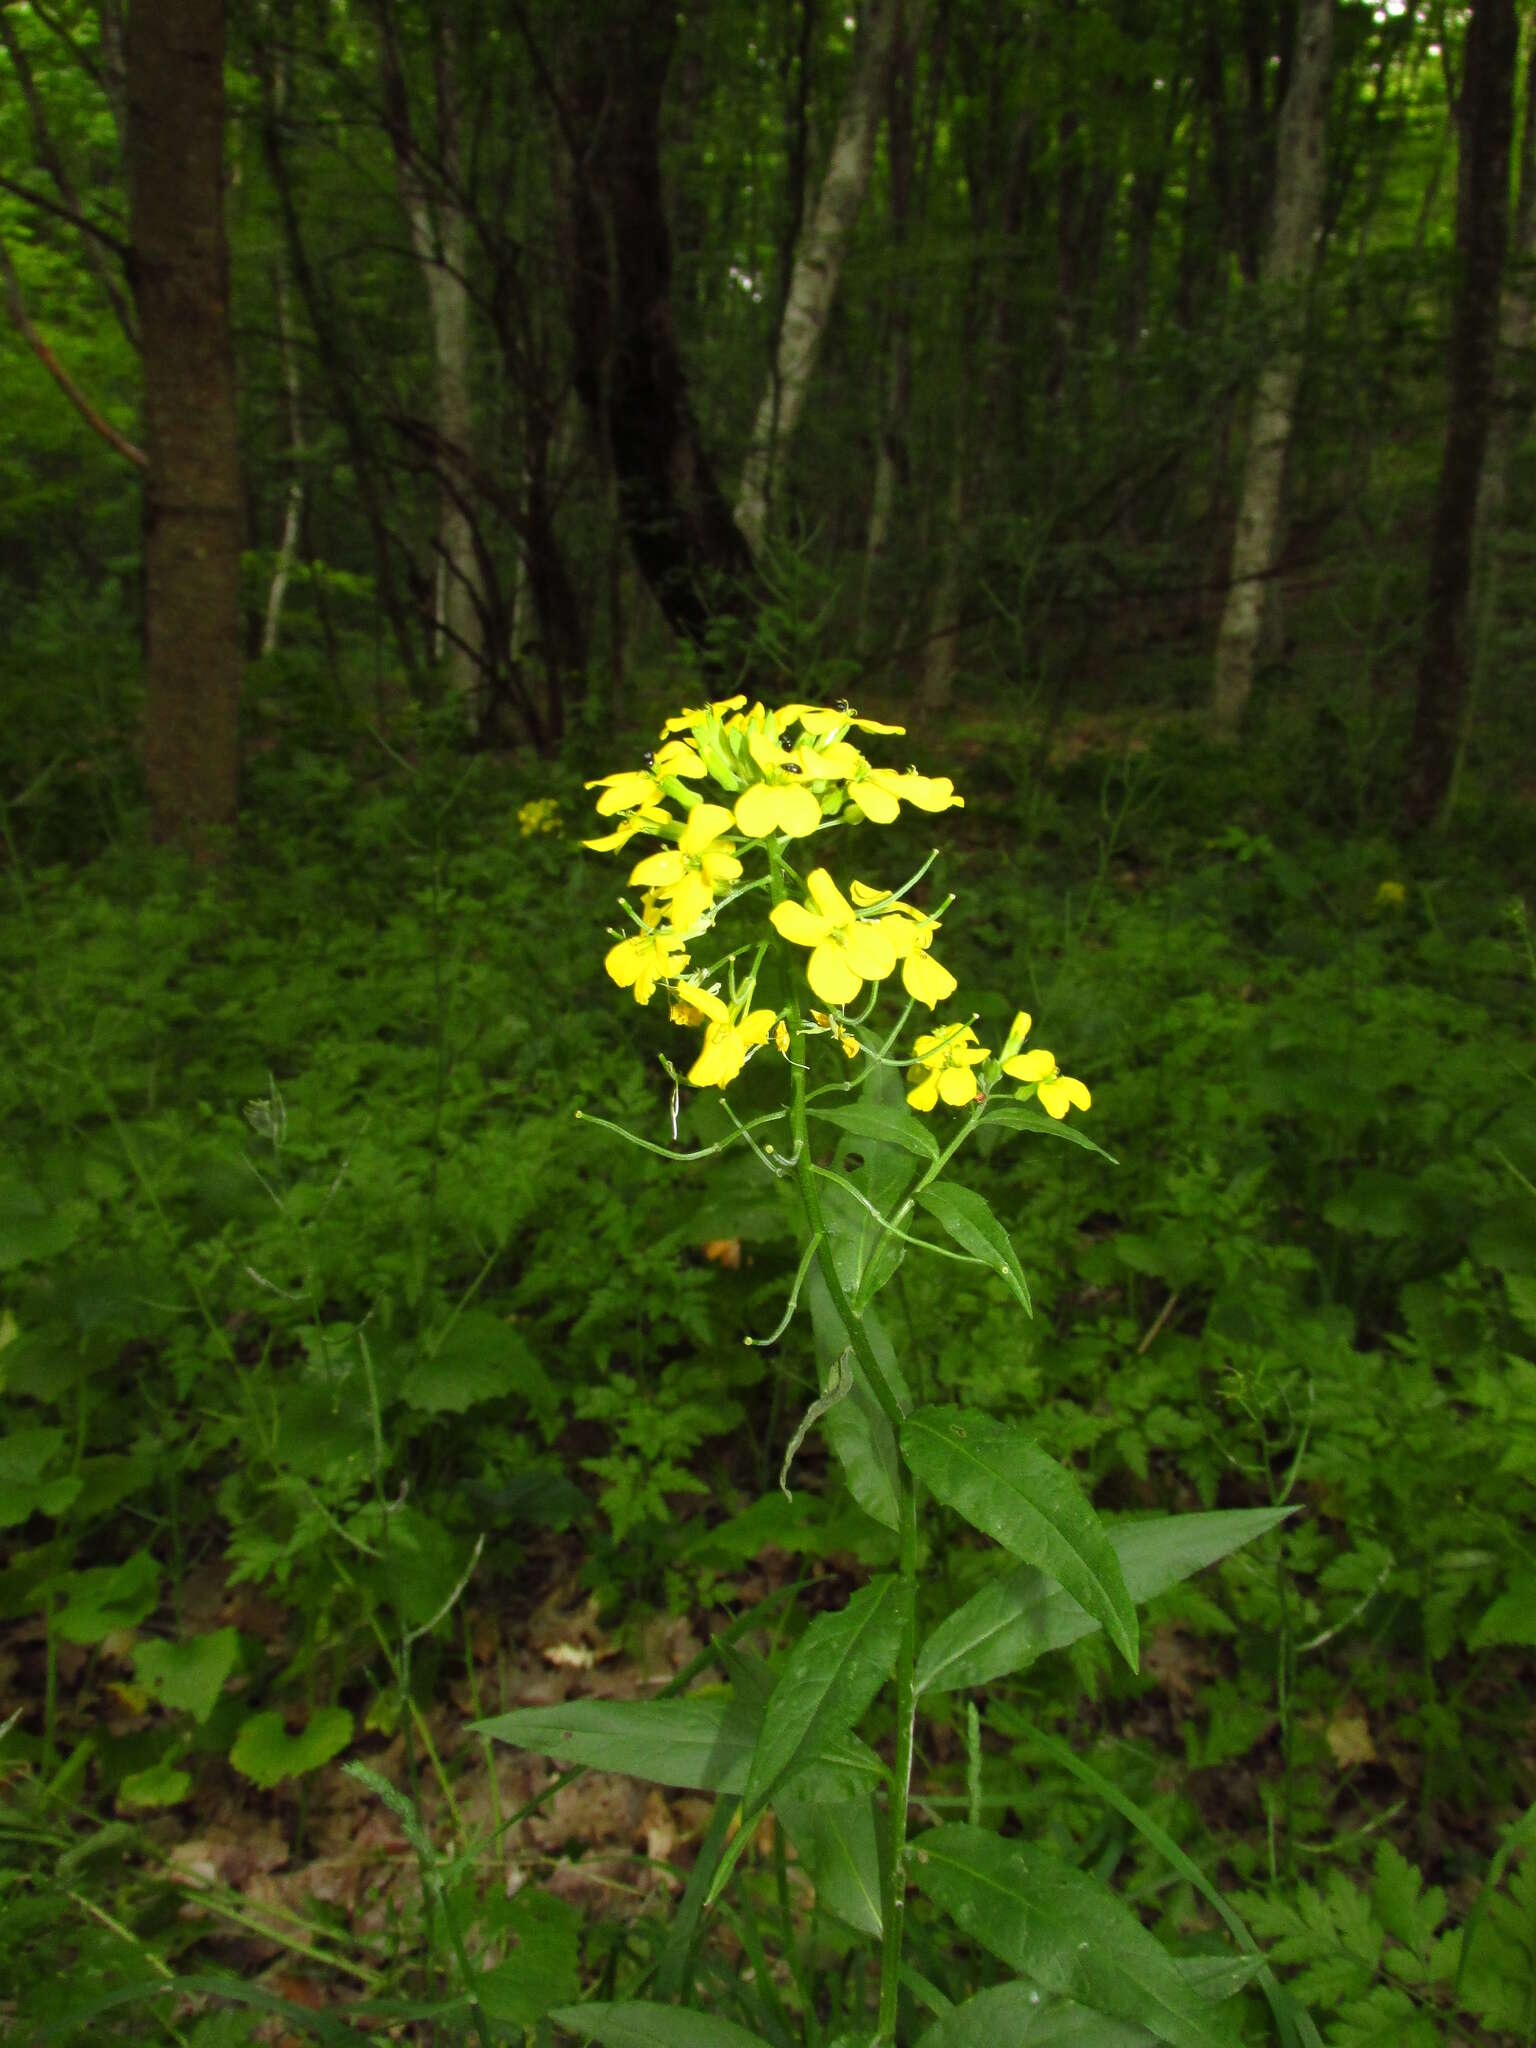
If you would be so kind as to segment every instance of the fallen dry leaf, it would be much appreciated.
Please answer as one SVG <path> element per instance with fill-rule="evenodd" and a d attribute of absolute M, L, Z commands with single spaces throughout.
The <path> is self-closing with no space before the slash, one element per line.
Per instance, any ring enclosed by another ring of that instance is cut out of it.
<path fill-rule="evenodd" d="M 1346 1701 L 1337 1710 L 1325 1729 L 1325 1740 L 1337 1764 L 1344 1768 L 1376 1762 L 1376 1752 L 1364 1709 L 1356 1701 Z"/>

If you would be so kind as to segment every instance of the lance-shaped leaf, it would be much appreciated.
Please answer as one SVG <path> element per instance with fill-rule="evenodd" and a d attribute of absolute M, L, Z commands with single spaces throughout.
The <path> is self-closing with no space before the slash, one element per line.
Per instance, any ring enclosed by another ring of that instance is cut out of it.
<path fill-rule="evenodd" d="M 1115 2019 L 1137 2023 L 1170 2048 L 1235 2048 L 1237 2033 L 1183 1976 L 1174 1961 L 1120 1897 L 1088 1873 L 1021 1842 L 1003 1839 L 982 1828 L 953 1824 L 919 1836 L 910 1850 L 916 1883 L 975 1940 L 1041 1989 Z"/>
<path fill-rule="evenodd" d="M 608 2004 L 592 2003 L 556 2008 L 548 2016 L 559 2026 L 601 2044 L 601 2048 L 761 2048 L 761 2038 L 733 2023 L 713 2015 L 671 2006 L 634 2001 Z"/>
<path fill-rule="evenodd" d="M 818 1905 L 861 1932 L 878 1938 L 882 1931 L 880 1840 L 874 1800 L 868 1796 L 856 1801 L 826 1801 L 804 1796 L 800 1787 L 807 1781 L 801 1776 L 774 1797 L 775 1817 L 795 1847 L 802 1868 L 814 1886 Z"/>
<path fill-rule="evenodd" d="M 514 1711 L 472 1724 L 471 1731 L 551 1757 L 560 1766 L 581 1765 L 682 1788 L 738 1794 L 745 1784 L 758 1733 L 760 1717 L 742 1700 L 684 1698 L 652 1701 L 572 1700 L 556 1705 Z"/>
<path fill-rule="evenodd" d="M 876 1577 L 851 1597 L 844 1609 L 819 1616 L 809 1625 L 784 1666 L 754 1752 L 743 1802 L 744 1826 L 760 1813 L 781 1783 L 822 1756 L 837 1739 L 848 1734 L 877 1694 L 894 1665 L 911 1589 L 895 1575 Z"/>
<path fill-rule="evenodd" d="M 915 1411 L 902 1426 L 901 1447 L 908 1464 L 935 1496 L 1026 1563 L 1049 1575 L 1100 1623 L 1130 1665 L 1136 1667 L 1138 1638 L 1135 1608 L 1110 1539 L 1071 1475 L 1020 1430 L 1001 1425 L 983 1412 L 948 1407 L 931 1407 Z"/>
<path fill-rule="evenodd" d="M 1059 1139 L 1096 1154 L 1112 1166 L 1120 1163 L 1079 1128 L 1065 1120 L 1054 1119 L 1032 1105 L 993 1098 L 987 1105 L 982 1128 L 993 1126 L 1033 1132 Z"/>
<path fill-rule="evenodd" d="M 1113 2020 L 1076 2003 L 1051 2001 L 1025 1979 L 985 1989 L 951 2010 L 921 2036 L 916 2048 L 998 2048 L 1003 2042 L 1015 2048 L 1155 2048 L 1156 2037 L 1135 2022 Z"/>
<path fill-rule="evenodd" d="M 872 1102 L 856 1102 L 836 1108 L 812 1108 L 809 1115 L 825 1119 L 853 1138 L 895 1146 L 915 1157 L 931 1162 L 939 1158 L 939 1147 L 928 1129 L 909 1111 Z"/>
<path fill-rule="evenodd" d="M 1101 1623 L 1041 1570 L 1023 1565 L 979 1590 L 930 1634 L 922 1646 L 917 1669 L 918 1692 L 949 1691 L 982 1685 L 1024 1669 L 1046 1653 L 1066 1646 L 1097 1630 Z M 1108 1529 L 1108 1540 L 1118 1559 L 1131 1600 L 1138 1606 L 1279 1525 L 1294 1509 L 1283 1507 L 1157 1517 Z"/>
<path fill-rule="evenodd" d="M 1028 1314 L 1033 1314 L 1028 1286 L 1010 1238 L 984 1198 L 967 1188 L 941 1181 L 921 1191 L 916 1198 L 961 1248 L 992 1269 L 1008 1286 Z"/>

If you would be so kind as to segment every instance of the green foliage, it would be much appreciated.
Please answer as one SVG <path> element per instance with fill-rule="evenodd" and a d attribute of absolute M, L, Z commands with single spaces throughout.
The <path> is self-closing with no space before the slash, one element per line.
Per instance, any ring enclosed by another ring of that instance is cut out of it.
<path fill-rule="evenodd" d="M 50 1643 L 35 1710 L 2 1738 L 18 1821 L 0 1857 L 8 1892 L 0 1971 L 29 2021 L 90 2039 L 90 2002 L 202 1967 L 143 1846 L 230 1770 L 286 1799 L 328 1781 L 326 1759 L 411 1730 L 450 1670 L 466 1607 L 514 1588 L 560 1532 L 608 1616 L 735 1597 L 766 1545 L 855 1598 L 789 1627 L 761 1617 L 688 1698 L 480 1711 L 486 1733 L 569 1763 L 706 1789 L 726 1819 L 758 1769 L 793 1879 L 787 1914 L 758 1830 L 700 1845 L 689 1978 L 669 1978 L 639 1936 L 620 1955 L 536 1883 L 505 1922 L 479 1868 L 444 1869 L 469 1978 L 434 1907 L 395 1967 L 402 1996 L 491 2023 L 528 2026 L 587 1987 L 616 2008 L 690 1981 L 713 2014 L 774 2041 L 824 2012 L 823 2041 L 869 2024 L 857 1945 L 880 1936 L 888 1717 L 864 1706 L 890 1641 L 837 1632 L 896 1578 L 899 1446 L 859 1361 L 796 1455 L 793 1503 L 771 1491 L 794 1415 L 838 1388 L 843 1326 L 815 1263 L 776 1345 L 742 1344 L 778 1323 L 800 1259 L 781 1187 L 706 1155 L 672 1178 L 589 1120 L 610 1115 L 667 1140 L 670 1100 L 593 970 L 599 887 L 556 835 L 508 836 L 523 788 L 431 737 L 419 764 L 358 798 L 330 758 L 297 750 L 266 786 L 288 806 L 217 887 L 126 848 L 85 870 L 16 867 L 5 965 L 32 996 L 11 1018 L 0 1229 L 5 1617 Z M 1137 887 L 1078 894 L 1100 859 L 1092 810 L 1064 841 L 1015 837 L 1009 788 L 972 802 L 988 916 L 945 937 L 998 1044 L 1021 987 L 1095 1088 L 1093 1127 L 1117 1169 L 1021 1106 L 995 1102 L 966 1156 L 966 1182 L 1028 1277 L 1032 1320 L 1004 1266 L 886 1256 L 866 1203 L 891 1208 L 934 1162 L 932 1126 L 877 1096 L 843 1099 L 817 1122 L 838 1273 L 861 1294 L 876 1360 L 927 1417 L 984 1416 L 1046 1547 L 1007 1558 L 1025 1523 L 936 1469 L 917 1668 L 926 1796 L 953 1782 L 939 1758 L 955 1692 L 985 1687 L 967 1801 L 983 1822 L 1010 1808 L 1048 1868 L 1103 1877 L 1182 1972 L 1213 1924 L 1189 1878 L 1048 1764 L 1025 1730 L 1070 1724 L 1118 1794 L 1239 1876 L 1239 1910 L 1331 2042 L 1429 2038 L 1451 2012 L 1497 2036 L 1527 2025 L 1526 1858 L 1486 1871 L 1491 1841 L 1429 1859 L 1401 1828 L 1413 1808 L 1475 1830 L 1523 1795 L 1514 1706 L 1529 1635 L 1528 1496 L 1536 1419 L 1531 1333 L 1533 1131 L 1525 957 L 1477 846 L 1381 905 L 1388 850 L 1282 832 L 1283 799 L 1253 790 L 1242 837 L 1209 842 L 1198 766 L 1173 739 L 1136 832 Z M 963 2042 L 1001 2023 L 1071 2040 L 1073 1996 L 1045 1985 L 1038 2020 L 931 1906 L 910 1902 L 902 2039 Z M 1141 1623 L 1139 1677 L 1103 1647 L 1122 1596 L 1075 1600 L 1051 1571 L 1102 1546 Z M 272 1599 L 281 1626 L 177 1618 L 194 1557 Z M 91 1739 L 73 1702 L 118 1685 L 139 1704 L 136 1732 Z M 717 1975 L 722 1928 L 759 1949 L 773 1999 Z M 36 1957 L 62 1939 L 77 1962 L 73 2002 L 38 1984 Z M 684 1100 L 678 1148 L 708 1153 L 730 1127 Z M 1351 1844 L 1366 1821 L 1394 1832 L 1366 1883 Z M 1258 1992 L 1232 1983 L 1225 2012 L 1260 2039 Z M 965 1250 L 932 1203 L 903 1228 Z M 133 1930 L 138 1958 L 70 1898 L 70 1890 Z M 30 1874 L 81 1857 L 65 1889 Z"/>

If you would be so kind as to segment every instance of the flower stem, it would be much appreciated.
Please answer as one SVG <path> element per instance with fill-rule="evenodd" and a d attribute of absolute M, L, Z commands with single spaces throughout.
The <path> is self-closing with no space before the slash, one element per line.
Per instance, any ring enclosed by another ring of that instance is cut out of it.
<path fill-rule="evenodd" d="M 899 1569 L 908 1594 L 896 1668 L 896 1743 L 890 1781 L 886 1862 L 882 1877 L 882 1937 L 879 2008 L 874 2048 L 894 2043 L 905 1919 L 906 1848 L 910 1787 L 914 1751 L 916 1708 L 915 1671 L 917 1644 L 917 1482 L 913 1476 L 899 1467 L 900 1551 Z"/>
<path fill-rule="evenodd" d="M 889 1783 L 887 1840 L 881 1877 L 882 1929 L 878 2023 L 872 2048 L 889 2048 L 895 2038 L 905 1914 L 907 1828 L 916 1716 L 917 1483 L 898 1457 L 896 1463 L 900 1547 L 898 1568 L 905 1592 L 905 1610 L 896 1663 L 896 1745 Z M 898 1442 L 904 1406 L 879 1361 L 837 1269 L 833 1241 L 828 1234 L 811 1153 L 806 1106 L 806 1069 L 804 1027 L 792 965 L 785 981 L 790 1032 L 791 1097 L 790 1116 L 798 1182 L 821 1273 L 849 1343 Z M 772 901 L 784 901 L 785 887 L 780 848 L 770 839 L 768 846 Z"/>

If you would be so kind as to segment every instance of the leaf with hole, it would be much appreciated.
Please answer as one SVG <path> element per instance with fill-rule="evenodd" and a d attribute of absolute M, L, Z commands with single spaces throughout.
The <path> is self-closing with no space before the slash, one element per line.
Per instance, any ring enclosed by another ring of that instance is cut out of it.
<path fill-rule="evenodd" d="M 330 1706 L 318 1709 L 300 1731 L 289 1735 L 281 1714 L 271 1709 L 248 1718 L 241 1727 L 230 1752 L 230 1761 L 236 1770 L 264 1789 L 270 1789 L 290 1777 L 302 1776 L 328 1763 L 353 1740 L 353 1716 L 343 1708 Z"/>

